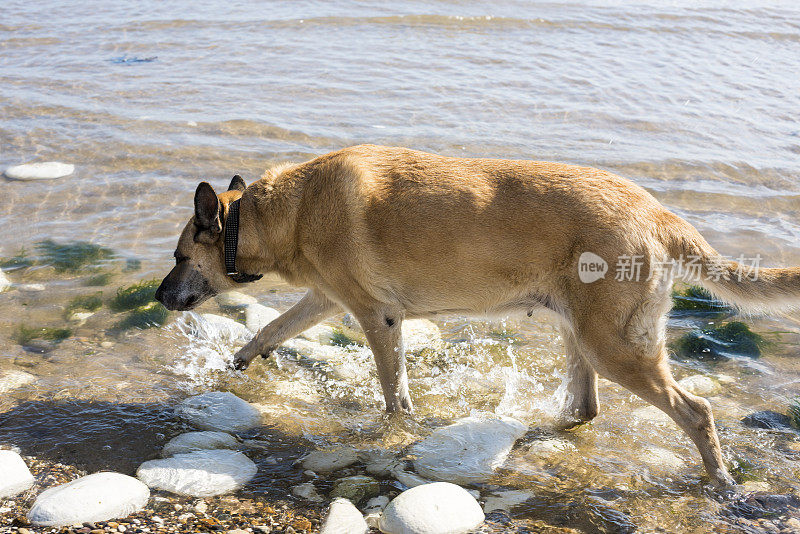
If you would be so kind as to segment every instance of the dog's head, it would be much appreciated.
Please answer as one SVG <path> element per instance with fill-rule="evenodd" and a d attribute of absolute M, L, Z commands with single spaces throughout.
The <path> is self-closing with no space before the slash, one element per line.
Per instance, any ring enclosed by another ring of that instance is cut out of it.
<path fill-rule="evenodd" d="M 155 298 L 169 310 L 191 310 L 212 296 L 237 286 L 226 273 L 224 258 L 223 222 L 222 218 L 223 206 L 241 197 L 247 185 L 238 174 L 233 178 L 227 191 L 218 196 L 210 184 L 203 182 L 199 184 L 195 192 L 194 203 L 195 213 L 183 230 L 174 254 L 176 265 L 163 280 L 156 292 Z"/>

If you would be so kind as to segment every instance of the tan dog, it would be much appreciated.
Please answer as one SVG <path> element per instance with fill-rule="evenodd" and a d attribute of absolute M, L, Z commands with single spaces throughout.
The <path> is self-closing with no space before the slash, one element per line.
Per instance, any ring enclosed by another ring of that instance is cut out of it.
<path fill-rule="evenodd" d="M 568 394 L 560 422 L 564 428 L 591 420 L 598 412 L 597 374 L 616 382 L 666 412 L 696 443 L 712 481 L 724 486 L 733 482 L 724 465 L 709 402 L 682 389 L 671 376 L 665 344 L 666 315 L 671 306 L 672 272 L 653 259 L 696 257 L 701 283 L 719 297 L 747 309 L 791 308 L 800 303 L 800 268 L 761 269 L 756 280 L 740 279 L 739 265 L 722 259 L 692 226 L 660 205 L 649 193 L 628 180 L 598 169 L 546 162 L 450 158 L 405 149 L 365 145 L 339 150 L 302 164 L 274 169 L 248 187 L 236 176 L 228 191 L 217 196 L 209 184 L 201 183 L 195 195 L 195 215 L 182 232 L 175 255 L 177 264 L 158 289 L 158 299 L 171 309 L 191 309 L 215 293 L 240 286 L 226 275 L 222 235 L 233 200 L 240 199 L 239 242 L 234 259 L 243 273 L 276 272 L 291 283 L 310 288 L 307 294 L 294 306 L 266 327 L 235 355 L 235 367 L 243 370 L 258 354 L 265 357 L 285 341 L 344 309 L 352 313 L 363 327 L 374 356 L 388 411 L 411 410 L 401 335 L 403 318 L 430 316 L 442 313 L 507 315 L 547 307 L 562 318 L 568 365 Z M 597 272 L 603 261 L 615 265 L 620 257 L 642 258 L 641 277 L 629 280 L 608 276 L 586 281 L 587 271 Z M 595 259 L 594 266 L 582 264 L 586 252 Z"/>

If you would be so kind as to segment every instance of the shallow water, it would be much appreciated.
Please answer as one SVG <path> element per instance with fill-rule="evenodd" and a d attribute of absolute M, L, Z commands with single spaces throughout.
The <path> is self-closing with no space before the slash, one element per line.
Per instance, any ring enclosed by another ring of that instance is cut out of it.
<path fill-rule="evenodd" d="M 129 471 L 181 429 L 167 408 L 188 393 L 222 387 L 269 408 L 270 425 L 259 437 L 279 464 L 264 463 L 249 491 L 283 491 L 297 474 L 290 462 L 309 446 L 335 441 L 400 448 L 450 420 L 480 411 L 516 416 L 543 433 L 553 418 L 564 353 L 554 320 L 545 315 L 499 323 L 449 317 L 439 322 L 447 346 L 411 360 L 411 387 L 418 414 L 412 422 L 385 422 L 371 356 L 365 348 L 330 349 L 326 367 L 311 369 L 288 354 L 254 365 L 245 375 L 213 370 L 235 346 L 184 335 L 174 313 L 165 328 L 119 332 L 111 328 L 120 319 L 105 306 L 47 354 L 28 353 L 16 341 L 19 326 L 62 326 L 68 300 L 100 289 L 108 300 L 120 286 L 166 273 L 178 232 L 191 212 L 191 196 L 199 179 L 223 187 L 235 172 L 253 181 L 271 163 L 302 159 L 363 141 L 405 146 L 452 155 L 545 159 L 604 167 L 633 179 L 695 225 L 723 255 L 762 255 L 764 265 L 800 265 L 800 132 L 796 120 L 800 91 L 796 73 L 800 42 L 800 11 L 791 1 L 763 7 L 710 1 L 661 3 L 529 2 L 284 3 L 202 2 L 184 8 L 147 0 L 134 4 L 4 1 L 0 26 L 0 167 L 50 159 L 77 164 L 74 176 L 49 182 L 4 181 L 0 217 L 4 232 L 0 256 L 9 257 L 43 239 L 90 241 L 113 248 L 120 257 L 104 266 L 115 274 L 108 286 L 84 287 L 90 272 L 59 273 L 42 266 L 7 273 L 14 282 L 45 283 L 45 291 L 0 293 L 0 367 L 34 373 L 37 381 L 0 398 L 0 442 L 14 442 L 28 452 Z M 545 456 L 531 451 L 540 434 L 532 433 L 485 488 L 530 489 L 538 498 L 512 510 L 512 518 L 542 520 L 590 531 L 624 531 L 628 522 L 645 531 L 725 531 L 731 520 L 706 483 L 694 446 L 675 427 L 648 416 L 644 403 L 611 383 L 601 384 L 602 414 L 590 425 L 560 437 L 575 449 Z M 757 409 L 785 410 L 798 391 L 800 332 L 796 319 L 746 318 L 755 331 L 772 335 L 776 342 L 756 364 L 743 358 L 722 363 L 674 363 L 675 373 L 733 377 L 711 400 L 728 460 L 750 464 L 749 475 L 775 492 L 798 492 L 795 436 L 747 429 L 739 419 Z M 303 293 L 271 277 L 251 288 L 261 302 L 285 311 Z M 664 448 L 684 461 L 683 467 L 665 469 L 646 449 Z M 671 336 L 700 323 L 675 317 Z M 140 269 L 124 272 L 124 258 L 141 260 Z M 200 311 L 219 313 L 212 301 Z"/>

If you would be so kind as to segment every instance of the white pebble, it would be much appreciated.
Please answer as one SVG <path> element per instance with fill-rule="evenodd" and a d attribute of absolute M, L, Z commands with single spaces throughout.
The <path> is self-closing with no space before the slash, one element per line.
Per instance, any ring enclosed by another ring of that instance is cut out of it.
<path fill-rule="evenodd" d="M 6 169 L 5 174 L 8 178 L 18 180 L 31 180 L 54 179 L 70 175 L 74 172 L 75 166 L 72 164 L 67 164 L 59 162 L 40 162 L 38 163 L 33 163 L 17 165 Z"/>

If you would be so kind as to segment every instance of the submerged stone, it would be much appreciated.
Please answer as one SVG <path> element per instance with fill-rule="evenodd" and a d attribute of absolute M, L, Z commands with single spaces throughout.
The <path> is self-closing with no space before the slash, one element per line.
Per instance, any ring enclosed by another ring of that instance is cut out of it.
<path fill-rule="evenodd" d="M 137 471 L 137 477 L 150 487 L 182 495 L 204 497 L 224 494 L 237 490 L 252 479 L 257 472 L 257 466 L 245 455 L 236 451 L 219 449 L 217 450 L 203 450 L 174 456 L 169 458 L 144 462 Z"/>
<path fill-rule="evenodd" d="M 300 497 L 311 502 L 323 502 L 323 498 L 318 492 L 315 486 L 310 482 L 306 482 L 293 487 L 292 488 L 292 494 L 296 496 Z"/>
<path fill-rule="evenodd" d="M 303 338 L 310 341 L 319 343 L 323 345 L 330 345 L 335 338 L 336 332 L 333 327 L 323 324 L 318 324 L 301 333 L 299 337 Z"/>
<path fill-rule="evenodd" d="M 144 329 L 161 326 L 166 323 L 170 312 L 161 304 L 157 302 L 153 302 L 139 307 L 131 311 L 117 324 L 117 328 L 124 329 L 137 328 Z"/>
<path fill-rule="evenodd" d="M 19 284 L 15 286 L 17 290 L 24 292 L 28 292 L 32 293 L 45 291 L 46 289 L 45 285 L 40 283 L 29 283 L 27 284 Z"/>
<path fill-rule="evenodd" d="M 505 460 L 515 442 L 527 432 L 527 425 L 510 417 L 492 416 L 490 417 L 469 417 L 458 420 L 453 424 L 436 430 L 428 437 L 410 447 L 409 453 L 417 458 L 413 461 L 416 472 L 425 477 L 463 484 L 486 481 Z"/>
<path fill-rule="evenodd" d="M 155 301 L 155 293 L 160 283 L 158 280 L 151 280 L 142 282 L 126 287 L 118 289 L 115 297 L 111 300 L 110 305 L 111 309 L 117 312 L 131 310 L 147 305 Z"/>
<path fill-rule="evenodd" d="M 259 332 L 265 326 L 280 316 L 280 312 L 272 308 L 256 303 L 245 306 L 245 323 L 247 328 L 251 331 L 255 333 Z"/>
<path fill-rule="evenodd" d="M 531 499 L 535 496 L 532 492 L 521 490 L 509 490 L 496 492 L 487 496 L 484 500 L 484 505 L 483 509 L 484 513 L 489 513 L 498 510 L 508 512 L 514 507 Z"/>
<path fill-rule="evenodd" d="M 370 450 L 362 450 L 358 452 L 358 460 L 365 464 L 366 472 L 372 476 L 386 477 L 390 476 L 393 472 L 403 467 L 403 463 L 394 452 L 384 449 L 374 449 Z"/>
<path fill-rule="evenodd" d="M 373 513 L 382 512 L 386 507 L 390 501 L 389 497 L 382 495 L 376 497 L 370 498 L 367 502 L 364 508 L 365 513 Z"/>
<path fill-rule="evenodd" d="M 724 303 L 714 298 L 706 289 L 696 286 L 690 286 L 681 291 L 674 290 L 672 295 L 673 299 L 673 311 L 680 312 L 703 313 L 718 313 L 730 311 L 730 307 Z"/>
<path fill-rule="evenodd" d="M 201 429 L 225 432 L 242 432 L 261 425 L 261 414 L 255 407 L 230 392 L 210 392 L 187 398 L 175 410 L 176 415 Z"/>
<path fill-rule="evenodd" d="M 682 387 L 692 394 L 700 396 L 705 396 L 712 395 L 718 392 L 720 388 L 718 383 L 712 379 L 703 375 L 690 375 L 682 379 L 678 382 Z"/>
<path fill-rule="evenodd" d="M 743 418 L 741 421 L 747 427 L 770 430 L 792 430 L 792 420 L 788 415 L 769 410 L 758 411 Z"/>
<path fill-rule="evenodd" d="M 757 358 L 761 356 L 761 349 L 766 343 L 762 336 L 751 331 L 747 325 L 741 322 L 733 321 L 718 327 L 687 333 L 672 344 L 673 349 L 679 357 L 708 361 L 728 360 L 733 356 L 742 356 Z"/>
<path fill-rule="evenodd" d="M 86 241 L 75 241 L 60 243 L 48 239 L 36 242 L 35 248 L 39 254 L 38 262 L 53 266 L 57 272 L 78 272 L 89 266 L 96 266 L 116 256 L 112 249 Z"/>
<path fill-rule="evenodd" d="M 340 446 L 325 450 L 312 451 L 301 460 L 302 467 L 307 470 L 310 470 L 316 473 L 328 473 L 340 470 L 357 462 L 359 458 L 358 453 L 354 448 L 345 446 Z"/>
<path fill-rule="evenodd" d="M 10 498 L 32 487 L 34 483 L 34 478 L 21 456 L 17 452 L 10 450 L 0 450 L 0 499 Z"/>
<path fill-rule="evenodd" d="M 224 432 L 212 431 L 198 431 L 181 434 L 171 439 L 162 449 L 162 456 L 167 457 L 178 454 L 183 454 L 200 450 L 227 449 L 237 449 L 240 443 L 232 436 Z"/>
<path fill-rule="evenodd" d="M 55 179 L 71 175 L 74 171 L 75 165 L 59 162 L 39 162 L 35 163 L 22 164 L 10 167 L 5 170 L 5 174 L 8 178 L 16 180 L 38 180 Z"/>
<path fill-rule="evenodd" d="M 405 491 L 392 500 L 383 512 L 379 522 L 380 531 L 389 534 L 462 534 L 477 528 L 484 520 L 485 516 L 478 502 L 465 490 L 459 486 L 444 481 L 419 486 Z"/>
<path fill-rule="evenodd" d="M 215 300 L 220 307 L 224 309 L 239 309 L 246 308 L 248 305 L 258 303 L 256 298 L 237 291 L 228 291 L 218 294 L 215 298 Z"/>
<path fill-rule="evenodd" d="M 35 381 L 36 377 L 33 375 L 22 371 L 12 370 L 0 370 L 0 394 L 6 393 L 12 390 L 22 387 Z"/>
<path fill-rule="evenodd" d="M 35 525 L 56 527 L 121 518 L 142 510 L 149 499 L 150 492 L 147 486 L 135 478 L 118 473 L 102 472 L 83 477 L 68 483 L 45 490 L 37 498 L 27 516 L 29 521 Z"/>
<path fill-rule="evenodd" d="M 641 459 L 650 466 L 662 469 L 676 470 L 682 468 L 685 462 L 672 452 L 664 448 L 651 446 L 644 448 Z"/>
<path fill-rule="evenodd" d="M 403 321 L 401 329 L 403 337 L 403 343 L 405 350 L 411 353 L 417 352 L 425 348 L 441 349 L 443 345 L 441 332 L 438 326 L 428 319 L 411 319 Z"/>
<path fill-rule="evenodd" d="M 414 473 L 398 468 L 391 471 L 392 477 L 407 488 L 411 488 L 434 482 L 424 478 Z"/>
<path fill-rule="evenodd" d="M 349 500 L 355 504 L 359 503 L 366 499 L 377 496 L 380 491 L 380 486 L 378 481 L 371 477 L 363 475 L 356 475 L 339 479 L 334 483 L 333 488 L 329 495 L 333 498 L 341 497 Z"/>
<path fill-rule="evenodd" d="M 11 287 L 12 283 L 11 282 L 3 272 L 4 271 L 0 270 L 0 292 L 2 292 L 6 290 Z"/>
<path fill-rule="evenodd" d="M 349 500 L 342 498 L 336 498 L 331 503 L 327 513 L 322 523 L 320 534 L 364 534 L 369 531 L 369 527 L 359 511 Z"/>

